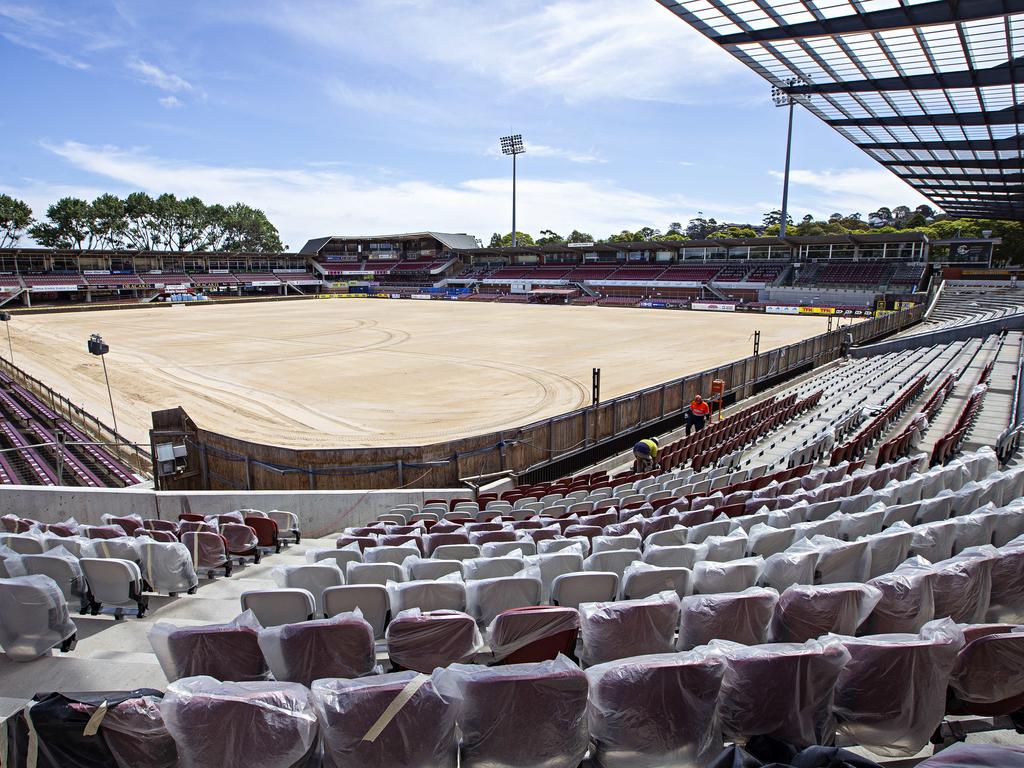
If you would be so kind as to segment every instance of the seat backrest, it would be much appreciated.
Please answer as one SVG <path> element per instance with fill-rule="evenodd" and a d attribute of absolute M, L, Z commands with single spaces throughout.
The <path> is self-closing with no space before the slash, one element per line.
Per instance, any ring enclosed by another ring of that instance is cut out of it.
<path fill-rule="evenodd" d="M 485 557 L 503 557 L 510 553 L 518 551 L 524 556 L 537 554 L 537 544 L 530 540 L 526 541 L 518 540 L 510 542 L 491 542 L 482 545 L 482 555 Z"/>
<path fill-rule="evenodd" d="M 418 547 L 404 544 L 400 546 L 379 546 L 371 548 L 365 551 L 363 555 L 363 561 L 366 563 L 389 563 L 401 565 L 407 557 L 419 557 L 421 553 Z"/>
<path fill-rule="evenodd" d="M 311 685 L 313 680 L 326 677 L 359 677 L 373 673 L 376 663 L 373 628 L 366 620 L 352 614 L 342 614 L 331 618 L 265 628 L 259 631 L 259 645 L 276 680 Z"/>
<path fill-rule="evenodd" d="M 651 566 L 641 569 L 634 566 L 626 569 L 622 585 L 622 594 L 624 599 L 640 599 L 667 590 L 674 590 L 681 598 L 688 595 L 692 590 L 692 572 L 686 568 L 667 568 Z"/>
<path fill-rule="evenodd" d="M 673 652 L 673 642 L 680 615 L 680 601 L 676 592 L 664 592 L 644 599 L 597 603 L 583 603 L 579 608 L 581 619 L 581 632 L 584 649 L 583 656 L 588 665 L 598 664 L 616 659 L 649 654 Z"/>
<path fill-rule="evenodd" d="M 621 579 L 626 568 L 634 562 L 641 560 L 643 554 L 637 549 L 620 549 L 618 550 L 610 550 L 593 554 L 584 560 L 583 565 L 584 570 L 616 573 Z"/>
<path fill-rule="evenodd" d="M 193 559 L 193 564 L 197 570 L 210 569 L 218 567 L 224 564 L 228 561 L 227 545 L 223 537 L 218 534 L 205 531 L 187 532 L 181 535 L 181 541 L 189 551 Z"/>
<path fill-rule="evenodd" d="M 583 603 L 596 602 L 605 602 L 614 600 L 618 592 L 619 578 L 618 573 L 589 571 L 563 574 L 554 579 L 551 589 L 551 601 L 553 605 L 577 608 Z"/>
<path fill-rule="evenodd" d="M 424 612 L 439 610 L 464 611 L 466 607 L 466 587 L 462 581 L 445 581 L 421 580 L 401 583 L 392 583 L 387 585 L 392 615 L 397 616 L 401 611 L 416 608 Z"/>
<path fill-rule="evenodd" d="M 462 561 L 466 580 L 476 580 L 516 576 L 524 567 L 523 559 L 516 557 L 481 557 Z"/>
<path fill-rule="evenodd" d="M 25 555 L 34 554 L 41 554 L 44 550 L 43 542 L 39 537 L 27 534 L 9 534 L 3 536 L 0 544 L 6 546 L 19 554 Z"/>
<path fill-rule="evenodd" d="M 436 668 L 455 663 L 469 663 L 482 646 L 482 639 L 474 619 L 470 615 L 457 611 L 439 610 L 430 612 L 408 611 L 395 616 L 386 630 L 388 654 L 393 666 L 402 669 L 410 669 L 428 674 Z"/>
<path fill-rule="evenodd" d="M 445 544 L 437 547 L 432 551 L 431 556 L 438 559 L 457 560 L 464 560 L 472 558 L 477 558 L 481 556 L 481 549 L 479 545 L 473 544 Z"/>
<path fill-rule="evenodd" d="M 642 561 L 650 565 L 662 567 L 685 567 L 692 570 L 699 561 L 703 559 L 704 551 L 700 545 L 690 544 L 680 545 L 649 545 L 643 555 Z"/>
<path fill-rule="evenodd" d="M 365 563 L 351 562 L 346 565 L 345 584 L 375 584 L 383 586 L 389 581 L 395 581 L 399 582 L 404 580 L 404 575 L 401 566 L 393 563 Z"/>
<path fill-rule="evenodd" d="M 268 665 L 258 642 L 259 624 L 251 613 L 244 613 L 231 623 L 181 627 L 159 621 L 149 632 L 149 641 L 168 681 L 172 682 L 181 678 L 204 675 L 220 680 L 249 681 L 267 679 L 269 675 Z"/>
<path fill-rule="evenodd" d="M 493 658 L 504 663 L 525 663 L 556 659 L 559 654 L 570 655 L 574 653 L 579 627 L 579 617 L 577 609 L 554 606 L 531 606 L 511 609 L 498 614 L 488 627 L 488 644 Z"/>
<path fill-rule="evenodd" d="M 247 525 L 238 523 L 227 523 L 220 526 L 220 533 L 226 543 L 229 552 L 235 554 L 248 554 L 252 552 L 259 542 L 258 537 L 254 529 Z"/>
<path fill-rule="evenodd" d="M 438 579 L 446 575 L 455 573 L 463 577 L 465 570 L 464 562 L 456 560 L 444 560 L 429 558 L 425 559 L 421 558 L 413 561 L 407 568 L 410 580 L 429 580 Z"/>
<path fill-rule="evenodd" d="M 877 588 L 864 584 L 850 583 L 825 585 L 794 585 L 786 589 L 780 596 L 772 617 L 771 635 L 774 642 L 801 643 L 831 633 L 853 636 L 881 599 L 881 592 Z"/>
<path fill-rule="evenodd" d="M 116 605 L 134 602 L 134 596 L 141 591 L 141 573 L 139 567 L 133 562 L 111 558 L 81 558 L 80 563 L 91 594 L 96 602 Z"/>
<path fill-rule="evenodd" d="M 375 637 L 382 638 L 390 617 L 389 597 L 386 588 L 381 585 L 366 584 L 362 585 L 349 585 L 327 588 L 323 595 L 325 613 L 329 618 L 342 613 L 350 613 L 358 609 L 371 626 Z"/>
<path fill-rule="evenodd" d="M 686 651 L 708 643 L 717 638 L 747 645 L 754 645 L 766 642 L 769 625 L 779 596 L 776 590 L 755 587 L 736 593 L 698 595 L 682 598 L 677 648 L 681 651 Z"/>
<path fill-rule="evenodd" d="M 77 560 L 48 554 L 40 555 L 23 555 L 21 561 L 28 575 L 40 575 L 49 577 L 58 585 L 66 601 L 72 602 L 81 596 L 84 586 L 84 579 L 81 567 Z"/>
<path fill-rule="evenodd" d="M 306 589 L 286 588 L 270 590 L 254 590 L 243 592 L 240 598 L 242 611 L 251 610 L 261 625 L 265 627 L 308 621 L 316 611 L 314 596 Z"/>
<path fill-rule="evenodd" d="M 60 588 L 47 575 L 29 575 L 0 579 L 0 646 L 13 661 L 30 661 L 46 654 L 55 646 L 75 634 L 76 628 L 70 619 L 68 607 Z"/>
<path fill-rule="evenodd" d="M 542 584 L 538 577 L 512 576 L 470 581 L 466 583 L 468 611 L 481 626 L 487 626 L 499 613 L 514 608 L 539 605 L 541 601 Z"/>
<path fill-rule="evenodd" d="M 323 562 L 318 564 L 292 565 L 276 566 L 271 573 L 277 585 L 283 588 L 291 588 L 304 589 L 313 595 L 315 603 L 315 614 L 323 614 L 323 592 L 328 588 L 345 584 L 344 576 L 339 568 L 331 562 Z"/>
<path fill-rule="evenodd" d="M 1009 714 L 1024 706 L 1024 632 L 1004 630 L 970 639 L 960 651 L 949 680 L 950 686 L 960 700 L 966 703 L 969 709 L 989 709 L 988 714 Z"/>
<path fill-rule="evenodd" d="M 751 557 L 722 563 L 718 562 L 702 561 L 697 563 L 693 568 L 694 580 L 693 594 L 715 594 L 729 592 L 738 592 L 755 585 L 763 561 L 758 557 Z"/>
<path fill-rule="evenodd" d="M 323 562 L 332 562 L 336 565 L 344 572 L 349 562 L 362 562 L 362 556 L 361 552 L 343 549 L 315 548 L 306 549 L 306 561 L 312 564 Z"/>
<path fill-rule="evenodd" d="M 279 533 L 277 523 L 269 518 L 265 518 L 249 515 L 244 518 L 245 524 L 254 530 L 257 536 L 259 547 L 276 547 L 278 543 L 278 537 Z"/>

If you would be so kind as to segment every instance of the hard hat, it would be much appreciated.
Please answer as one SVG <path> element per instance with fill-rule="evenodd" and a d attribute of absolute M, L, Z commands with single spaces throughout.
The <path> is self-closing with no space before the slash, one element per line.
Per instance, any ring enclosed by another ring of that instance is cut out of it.
<path fill-rule="evenodd" d="M 651 440 L 655 445 L 661 445 L 656 437 L 652 437 Z"/>

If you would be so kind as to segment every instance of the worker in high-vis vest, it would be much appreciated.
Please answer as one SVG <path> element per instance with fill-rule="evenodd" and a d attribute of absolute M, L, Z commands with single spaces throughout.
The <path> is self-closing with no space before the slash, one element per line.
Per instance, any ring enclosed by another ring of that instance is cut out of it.
<path fill-rule="evenodd" d="M 634 445 L 633 452 L 635 459 L 634 465 L 635 471 L 642 472 L 650 471 L 655 468 L 659 444 L 657 438 L 648 438 L 640 441 Z"/>
<path fill-rule="evenodd" d="M 688 411 L 686 421 L 686 435 L 689 436 L 692 428 L 699 432 L 704 426 L 706 420 L 710 414 L 710 406 L 705 402 L 700 394 L 697 394 L 691 402 Z"/>

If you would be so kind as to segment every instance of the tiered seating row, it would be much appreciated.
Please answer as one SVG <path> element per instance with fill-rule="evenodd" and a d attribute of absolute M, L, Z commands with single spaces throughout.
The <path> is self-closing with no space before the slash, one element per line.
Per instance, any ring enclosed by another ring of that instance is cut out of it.
<path fill-rule="evenodd" d="M 860 458 L 867 449 L 883 432 L 886 428 L 904 412 L 911 402 L 923 392 L 926 384 L 926 376 L 919 376 L 898 395 L 895 400 L 869 422 L 854 438 L 835 449 L 831 455 L 831 465 L 836 465 L 843 461 Z"/>

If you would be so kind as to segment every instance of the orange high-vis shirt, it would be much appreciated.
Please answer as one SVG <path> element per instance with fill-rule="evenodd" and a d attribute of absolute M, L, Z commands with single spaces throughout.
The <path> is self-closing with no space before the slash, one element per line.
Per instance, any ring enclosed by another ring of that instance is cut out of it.
<path fill-rule="evenodd" d="M 695 399 L 690 405 L 691 411 L 694 415 L 702 416 L 706 416 L 710 414 L 710 409 L 708 404 L 705 400 L 698 403 Z"/>

